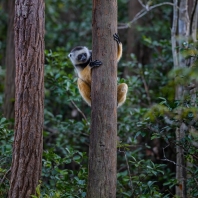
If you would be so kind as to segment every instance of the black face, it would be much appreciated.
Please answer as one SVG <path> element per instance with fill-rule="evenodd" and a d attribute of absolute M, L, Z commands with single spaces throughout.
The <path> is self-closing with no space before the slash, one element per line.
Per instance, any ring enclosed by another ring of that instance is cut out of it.
<path fill-rule="evenodd" d="M 83 54 L 79 54 L 77 58 L 79 62 L 86 62 L 87 58 L 87 54 L 85 53 L 81 53 Z"/>

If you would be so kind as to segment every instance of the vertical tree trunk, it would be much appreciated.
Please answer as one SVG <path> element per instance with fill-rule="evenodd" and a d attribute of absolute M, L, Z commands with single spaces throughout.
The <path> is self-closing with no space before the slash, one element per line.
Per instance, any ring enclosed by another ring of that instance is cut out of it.
<path fill-rule="evenodd" d="M 189 4 L 189 8 L 190 12 L 189 11 L 190 17 L 190 35 L 192 38 L 194 43 L 198 42 L 197 41 L 197 35 L 198 17 L 198 0 L 191 0 Z M 197 89 L 198 91 L 196 84 L 197 80 L 195 79 L 191 81 L 189 87 L 191 87 L 189 93 L 191 97 L 190 105 L 195 108 L 197 108 Z M 191 162 L 191 160 L 188 160 L 187 163 L 187 169 L 191 169 L 193 166 L 193 164 Z M 190 59 L 191 65 L 189 66 L 193 67 L 195 65 L 193 64 L 196 59 L 193 57 L 191 57 Z M 187 177 L 187 179 L 192 179 L 193 175 L 188 172 Z M 193 146 L 197 145 L 197 141 L 192 141 L 192 144 Z M 189 127 L 189 131 L 191 131 L 195 128 L 192 127 Z"/>
<path fill-rule="evenodd" d="M 5 91 L 4 108 L 4 115 L 7 119 L 14 118 L 14 108 L 15 88 L 15 59 L 14 40 L 14 15 L 15 1 L 11 0 L 8 0 L 8 13 L 9 17 L 7 34 L 6 53 L 5 63 L 6 67 L 5 87 Z"/>
<path fill-rule="evenodd" d="M 135 54 L 135 57 L 136 55 L 138 61 L 141 62 L 140 57 L 141 52 L 139 38 L 139 34 L 137 30 L 137 24 L 141 24 L 141 19 L 137 20 L 139 21 L 131 25 L 131 27 L 127 29 L 127 45 L 126 58 L 129 60 L 131 60 L 131 56 L 130 58 L 131 53 Z M 137 13 L 141 10 L 141 6 L 138 0 L 132 0 L 128 2 L 128 17 L 130 21 L 134 18 Z M 131 73 L 128 67 L 125 67 L 124 69 L 124 73 L 123 73 L 125 77 L 129 75 L 131 75 Z"/>
<path fill-rule="evenodd" d="M 187 179 L 186 169 L 186 165 L 183 148 L 181 146 L 177 146 L 176 149 L 177 156 L 176 157 L 176 161 L 177 165 L 176 170 L 176 179 L 178 180 L 179 186 L 176 187 L 176 194 L 178 197 L 185 198 L 187 197 L 186 179 Z M 179 44 L 181 48 L 182 47 L 184 42 L 188 43 L 189 32 L 189 28 L 190 22 L 189 24 L 188 7 L 188 0 L 181 0 L 179 6 L 179 10 L 178 27 L 178 31 L 180 42 Z M 176 131 L 176 141 L 179 142 L 183 139 L 185 138 L 186 133 L 188 129 L 185 123 L 181 122 L 180 126 Z M 184 95 L 184 87 L 179 85 L 176 89 L 176 100 L 178 100 L 183 101 Z M 176 65 L 176 67 L 180 67 L 181 68 L 186 67 L 186 63 L 181 53 L 179 53 L 179 65 Z"/>
<path fill-rule="evenodd" d="M 197 42 L 197 34 L 198 18 L 198 0 L 194 0 L 194 4 L 191 4 L 191 11 L 192 9 L 190 20 L 191 18 L 190 23 L 190 34 L 193 40 L 193 42 Z M 193 107 L 197 107 L 197 102 L 196 104 L 197 96 L 197 87 L 195 82 L 196 82 L 196 80 L 190 84 L 192 88 L 190 90 L 191 100 L 191 104 Z M 192 64 L 194 60 L 192 60 L 191 62 Z"/>
<path fill-rule="evenodd" d="M 132 24 L 130 28 L 128 28 L 127 33 L 127 58 L 129 58 L 131 53 L 134 53 L 136 56 L 138 61 L 142 61 L 139 59 L 141 59 L 140 42 L 140 38 L 139 34 L 137 30 L 137 24 L 139 25 L 143 22 L 142 21 L 140 18 L 136 23 Z M 140 12 L 142 7 L 138 1 L 139 0 L 133 0 L 128 2 L 128 14 L 129 20 L 132 20 L 138 12 Z M 132 58 L 128 59 L 131 60 L 131 59 Z"/>
<path fill-rule="evenodd" d="M 28 198 L 30 195 L 35 194 L 36 187 L 40 178 L 42 161 L 42 136 L 43 120 L 44 86 L 44 0 L 31 0 L 27 1 L 21 0 L 15 0 L 15 37 L 16 77 L 15 81 L 16 85 L 15 118 L 15 132 L 13 150 L 13 154 L 10 185 L 9 198 Z"/>
<path fill-rule="evenodd" d="M 116 164 L 117 158 L 117 65 L 116 59 L 117 55 L 117 44 L 113 38 L 113 34 L 117 32 L 117 0 L 110 0 L 106 1 L 102 0 L 93 0 L 93 19 L 92 21 L 93 29 L 92 33 L 93 37 L 93 60 L 96 59 L 102 61 L 103 65 L 98 68 L 94 68 L 92 71 L 92 85 L 91 90 L 92 106 L 92 110 L 91 114 L 92 118 L 91 125 L 90 143 L 89 152 L 89 168 L 88 183 L 87 198 L 116 198 Z"/>

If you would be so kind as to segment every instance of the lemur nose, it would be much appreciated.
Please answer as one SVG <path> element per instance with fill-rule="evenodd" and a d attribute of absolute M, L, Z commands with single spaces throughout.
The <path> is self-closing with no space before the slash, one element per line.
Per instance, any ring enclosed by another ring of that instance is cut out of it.
<path fill-rule="evenodd" d="M 69 56 L 67 57 L 71 57 L 71 53 L 67 55 Z"/>

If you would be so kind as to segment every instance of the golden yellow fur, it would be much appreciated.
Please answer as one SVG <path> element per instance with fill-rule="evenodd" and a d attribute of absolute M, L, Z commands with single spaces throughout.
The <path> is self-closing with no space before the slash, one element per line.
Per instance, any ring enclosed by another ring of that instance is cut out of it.
<path fill-rule="evenodd" d="M 80 93 L 83 98 L 87 103 L 90 107 L 91 105 L 91 68 L 88 64 L 84 69 L 78 72 L 78 77 L 79 75 L 78 82 L 78 86 Z M 128 88 L 127 84 L 123 83 L 121 83 L 117 88 L 117 95 L 118 107 L 119 107 L 124 103 L 126 99 L 126 95 L 128 90 Z M 119 42 L 118 47 L 117 61 L 119 61 L 122 55 L 122 43 L 120 43 Z"/>

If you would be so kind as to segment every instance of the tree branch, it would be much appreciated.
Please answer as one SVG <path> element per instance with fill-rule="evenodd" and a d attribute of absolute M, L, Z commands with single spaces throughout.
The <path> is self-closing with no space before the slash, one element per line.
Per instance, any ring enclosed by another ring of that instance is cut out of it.
<path fill-rule="evenodd" d="M 72 99 L 71 102 L 73 105 L 77 110 L 83 117 L 86 122 L 88 122 L 88 121 L 85 115 L 84 114 L 77 106 Z"/>
<path fill-rule="evenodd" d="M 11 169 L 12 168 L 8 169 L 6 173 L 4 175 L 0 183 L 1 185 L 3 183 L 7 175 L 11 170 Z"/>
<path fill-rule="evenodd" d="M 128 159 L 126 153 L 126 151 L 121 151 L 119 148 L 119 152 L 124 153 L 125 158 L 126 162 L 127 169 L 129 176 L 129 180 L 130 186 L 132 193 L 133 196 L 134 190 L 132 181 L 131 174 L 129 166 Z"/>
<path fill-rule="evenodd" d="M 121 23 L 118 25 L 118 29 L 125 29 L 130 28 L 132 24 L 145 15 L 150 11 L 155 8 L 158 7 L 165 5 L 169 5 L 174 6 L 175 4 L 169 2 L 165 2 L 161 3 L 151 6 L 149 6 L 149 4 L 144 5 L 142 1 L 140 0 L 138 0 L 141 5 L 142 5 L 143 9 L 135 15 L 134 19 L 131 21 L 127 23 Z M 177 9 L 179 9 L 178 6 Z"/>

